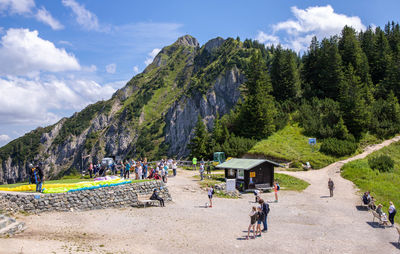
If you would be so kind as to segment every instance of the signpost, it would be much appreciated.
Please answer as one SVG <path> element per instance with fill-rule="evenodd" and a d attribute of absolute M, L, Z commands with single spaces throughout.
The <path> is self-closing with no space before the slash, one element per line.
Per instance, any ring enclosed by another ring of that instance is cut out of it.
<path fill-rule="evenodd" d="M 234 179 L 226 179 L 226 191 L 228 192 L 232 192 L 236 191 L 236 180 Z"/>
<path fill-rule="evenodd" d="M 311 147 L 313 152 L 314 152 L 314 148 L 316 144 L 317 143 L 316 138 L 310 138 L 309 137 L 308 142 Z"/>

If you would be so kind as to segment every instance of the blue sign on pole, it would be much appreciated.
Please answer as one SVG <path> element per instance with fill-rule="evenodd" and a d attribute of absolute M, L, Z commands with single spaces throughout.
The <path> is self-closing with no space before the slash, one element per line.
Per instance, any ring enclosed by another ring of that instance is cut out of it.
<path fill-rule="evenodd" d="M 308 143 L 309 141 L 309 145 L 316 145 L 316 138 L 309 138 Z"/>

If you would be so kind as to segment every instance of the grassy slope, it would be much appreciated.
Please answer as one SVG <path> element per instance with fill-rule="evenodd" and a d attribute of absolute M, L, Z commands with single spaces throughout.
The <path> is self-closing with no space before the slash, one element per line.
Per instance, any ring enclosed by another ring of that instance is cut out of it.
<path fill-rule="evenodd" d="M 371 195 L 377 200 L 377 204 L 381 203 L 384 207 L 384 211 L 387 211 L 389 201 L 393 201 L 398 210 L 400 208 L 400 141 L 371 154 L 367 158 L 350 162 L 343 166 L 342 171 L 342 176 L 347 179 L 354 182 L 361 191 L 364 192 L 368 190 L 371 191 Z M 389 155 L 395 162 L 395 167 L 393 172 L 389 173 L 383 173 L 371 169 L 368 164 L 368 159 L 372 156 L 382 155 L 381 154 Z M 395 216 L 396 223 L 400 223 L 400 216 Z"/>
<path fill-rule="evenodd" d="M 309 161 L 313 168 L 321 168 L 337 160 L 337 158 L 323 154 L 319 152 L 320 143 L 317 142 L 314 152 L 308 144 L 308 137 L 302 134 L 302 129 L 295 124 L 294 125 L 289 125 L 273 134 L 268 138 L 257 143 L 249 152 L 249 154 L 260 154 L 270 158 L 281 159 L 287 161 L 300 161 L 304 163 Z"/>
<path fill-rule="evenodd" d="M 278 181 L 279 184 L 282 188 L 282 190 L 286 190 L 301 191 L 305 189 L 309 186 L 309 183 L 305 181 L 295 177 L 291 176 L 285 174 L 275 173 L 275 180 Z"/>

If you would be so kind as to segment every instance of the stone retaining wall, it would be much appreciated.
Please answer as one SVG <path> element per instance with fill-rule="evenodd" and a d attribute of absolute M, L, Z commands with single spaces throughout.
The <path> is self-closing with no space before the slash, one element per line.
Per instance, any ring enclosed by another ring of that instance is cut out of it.
<path fill-rule="evenodd" d="M 7 212 L 14 213 L 18 211 L 23 211 L 31 213 L 36 213 L 48 211 L 64 211 L 85 210 L 89 210 L 107 208 L 138 207 L 138 195 L 146 195 L 150 196 L 155 188 L 159 189 L 159 194 L 167 201 L 172 200 L 167 188 L 162 181 L 145 181 L 147 182 L 133 183 L 110 187 L 105 187 L 97 189 L 78 191 L 68 193 L 48 194 L 30 193 L 0 192 L 0 209 Z"/>

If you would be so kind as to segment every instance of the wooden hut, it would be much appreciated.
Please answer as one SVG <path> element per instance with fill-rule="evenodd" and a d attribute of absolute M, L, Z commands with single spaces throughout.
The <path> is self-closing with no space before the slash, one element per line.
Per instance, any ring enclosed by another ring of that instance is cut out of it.
<path fill-rule="evenodd" d="M 234 158 L 216 166 L 216 168 L 225 169 L 225 179 L 236 179 L 236 188 L 243 191 L 250 189 L 268 189 L 272 188 L 274 179 L 274 167 L 280 167 L 281 165 L 275 162 L 269 160 L 261 159 L 242 159 Z"/>

